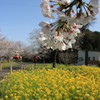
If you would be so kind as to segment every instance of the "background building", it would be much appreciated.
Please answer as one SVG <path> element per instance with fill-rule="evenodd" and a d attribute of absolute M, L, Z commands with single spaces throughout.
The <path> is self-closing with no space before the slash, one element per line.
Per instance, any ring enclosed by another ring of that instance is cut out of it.
<path fill-rule="evenodd" d="M 100 62 L 100 52 L 94 51 L 88 51 L 88 60 L 87 58 L 88 62 L 88 65 L 98 65 Z M 78 52 L 78 64 L 80 65 L 84 65 L 85 63 L 85 51 L 81 50 L 79 51 Z"/>

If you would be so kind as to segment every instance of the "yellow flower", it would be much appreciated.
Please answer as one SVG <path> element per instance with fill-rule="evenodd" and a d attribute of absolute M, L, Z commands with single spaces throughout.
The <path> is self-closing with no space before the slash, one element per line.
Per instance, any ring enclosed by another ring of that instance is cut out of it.
<path fill-rule="evenodd" d="M 89 98 L 90 100 L 94 100 L 96 99 L 92 96 L 90 96 Z"/>
<path fill-rule="evenodd" d="M 77 90 L 76 93 L 80 93 L 80 90 Z"/>
<path fill-rule="evenodd" d="M 87 97 L 91 96 L 89 94 L 85 94 L 86 98 Z"/>
<path fill-rule="evenodd" d="M 100 90 L 99 86 L 100 82 L 100 69 L 88 67 L 84 65 L 85 66 L 70 66 L 68 70 L 60 69 L 54 68 L 56 69 L 37 69 L 30 71 L 20 71 L 9 74 L 7 78 L 2 82 L 2 87 L 0 87 L 4 92 L 5 96 L 3 98 L 6 100 L 9 98 L 12 100 L 19 100 L 23 99 L 23 97 L 28 100 L 29 99 L 33 99 L 33 97 L 39 100 L 46 100 L 44 99 L 53 100 L 59 100 L 63 98 L 65 100 L 70 100 L 70 95 L 73 98 L 80 100 L 87 99 L 91 100 L 95 100 L 100 97 L 98 96 Z M 73 71 L 69 71 L 70 68 Z M 63 66 L 62 68 L 64 68 Z M 9 84 L 10 82 L 10 86 Z M 74 70 L 75 69 L 77 70 Z"/>
<path fill-rule="evenodd" d="M 71 86 L 72 89 L 75 89 L 75 86 Z"/>
<path fill-rule="evenodd" d="M 9 96 L 5 95 L 5 99 L 8 99 L 8 97 Z"/>
<path fill-rule="evenodd" d="M 10 94 L 10 96 L 13 96 L 13 94 Z"/>

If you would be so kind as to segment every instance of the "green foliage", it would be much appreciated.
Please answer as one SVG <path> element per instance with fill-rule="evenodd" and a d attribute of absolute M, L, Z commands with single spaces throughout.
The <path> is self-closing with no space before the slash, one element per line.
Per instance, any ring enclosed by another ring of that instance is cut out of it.
<path fill-rule="evenodd" d="M 44 69 L 42 68 L 48 69 L 52 69 L 52 64 L 50 63 L 43 64 L 41 63 L 37 63 L 36 66 L 35 70 L 36 69 Z M 30 63 L 32 64 L 28 64 L 25 66 L 25 70 L 32 70 L 32 67 L 34 70 L 34 63 Z M 64 67 L 68 65 L 60 64 L 56 64 L 57 68 L 66 68 Z"/>
<path fill-rule="evenodd" d="M 93 32 L 89 30 L 85 30 L 84 33 L 85 35 L 80 39 L 81 41 L 81 49 L 84 49 L 93 50 L 91 51 L 95 50 L 96 51 L 100 51 L 100 32 L 95 32 L 97 31 Z"/>

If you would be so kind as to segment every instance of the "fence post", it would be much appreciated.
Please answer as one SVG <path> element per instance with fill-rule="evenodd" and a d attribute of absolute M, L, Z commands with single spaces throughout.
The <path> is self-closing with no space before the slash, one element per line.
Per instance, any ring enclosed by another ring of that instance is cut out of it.
<path fill-rule="evenodd" d="M 34 70 L 34 65 L 32 65 L 32 70 Z"/>
<path fill-rule="evenodd" d="M 0 71 L 2 71 L 2 64 L 0 62 Z"/>
<path fill-rule="evenodd" d="M 12 74 L 13 69 L 12 68 L 12 63 L 10 67 L 10 71 Z"/>
<path fill-rule="evenodd" d="M 21 66 L 21 70 L 23 70 L 23 63 Z"/>
<path fill-rule="evenodd" d="M 25 66 L 23 66 L 23 70 L 25 70 Z"/>

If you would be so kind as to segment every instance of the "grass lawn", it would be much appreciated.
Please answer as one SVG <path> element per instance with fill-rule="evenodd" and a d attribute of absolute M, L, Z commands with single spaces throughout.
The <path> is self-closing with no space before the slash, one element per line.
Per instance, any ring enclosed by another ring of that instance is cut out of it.
<path fill-rule="evenodd" d="M 2 67 L 8 67 L 12 65 L 13 66 L 19 65 L 17 64 L 19 63 L 12 61 L 8 61 L 10 62 L 3 61 L 5 62 L 1 62 L 0 65 L 1 63 Z"/>

